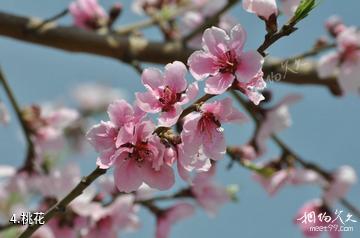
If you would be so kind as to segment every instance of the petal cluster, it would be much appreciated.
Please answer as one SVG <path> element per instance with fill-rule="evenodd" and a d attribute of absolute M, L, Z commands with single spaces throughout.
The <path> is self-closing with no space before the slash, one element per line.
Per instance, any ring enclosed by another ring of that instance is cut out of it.
<path fill-rule="evenodd" d="M 200 80 L 207 78 L 205 86 L 205 92 L 209 94 L 222 94 L 233 85 L 246 94 L 249 95 L 249 91 L 256 92 L 256 91 L 264 88 L 265 84 L 263 80 L 261 71 L 263 62 L 263 57 L 256 51 L 243 52 L 243 48 L 246 38 L 246 34 L 241 25 L 236 25 L 231 30 L 230 35 L 220 28 L 214 27 L 205 30 L 202 40 L 203 50 L 196 51 L 188 58 L 188 64 L 191 72 L 195 79 Z M 249 99 L 255 99 L 252 94 Z"/>

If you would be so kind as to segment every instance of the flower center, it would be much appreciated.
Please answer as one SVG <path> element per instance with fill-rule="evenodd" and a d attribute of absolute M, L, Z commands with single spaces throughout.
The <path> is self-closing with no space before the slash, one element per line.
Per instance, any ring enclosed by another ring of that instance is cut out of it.
<path fill-rule="evenodd" d="M 143 141 L 136 143 L 136 145 L 135 146 L 131 145 L 133 146 L 133 151 L 129 156 L 129 158 L 132 158 L 139 163 L 140 163 L 145 160 L 149 159 L 153 157 L 153 153 L 152 152 L 148 147 L 148 142 L 144 142 Z"/>
<path fill-rule="evenodd" d="M 234 74 L 236 70 L 238 65 L 238 61 L 237 61 L 235 52 L 233 51 L 227 51 L 224 56 L 220 59 L 219 58 L 218 63 L 220 70 L 221 73 L 229 73 Z"/>
<path fill-rule="evenodd" d="M 172 90 L 167 86 L 160 92 L 160 96 L 159 101 L 161 103 L 162 107 L 162 111 L 166 112 L 170 111 L 173 107 L 174 104 L 180 100 L 181 94 L 179 93 L 177 93 Z"/>
<path fill-rule="evenodd" d="M 210 138 L 212 138 L 212 134 L 213 130 L 214 129 L 218 130 L 218 128 L 221 128 L 221 124 L 215 117 L 213 113 L 208 112 L 204 112 L 198 123 L 198 129 L 199 129 L 201 133 L 205 134 Z"/>

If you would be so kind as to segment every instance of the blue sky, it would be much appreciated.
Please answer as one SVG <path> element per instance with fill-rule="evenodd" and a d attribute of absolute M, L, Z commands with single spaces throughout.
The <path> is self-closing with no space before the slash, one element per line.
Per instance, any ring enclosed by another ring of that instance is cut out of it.
<path fill-rule="evenodd" d="M 70 104 L 72 103 L 68 96 L 73 87 L 83 82 L 95 82 L 102 81 L 114 86 L 122 88 L 130 93 L 143 90 L 138 75 L 133 69 L 114 60 L 97 56 L 81 54 L 73 54 L 0 37 L 0 64 L 8 79 L 19 102 L 24 105 L 55 100 Z M 215 219 L 208 218 L 200 208 L 194 217 L 174 226 L 171 237 L 177 238 L 184 237 L 252 237 L 256 238 L 271 237 L 301 237 L 300 232 L 292 223 L 293 216 L 301 205 L 308 200 L 319 196 L 321 190 L 313 186 L 301 187 L 287 187 L 274 197 L 270 198 L 257 183 L 253 182 L 248 171 L 236 166 L 230 171 L 225 171 L 226 159 L 219 168 L 218 181 L 224 184 L 239 184 L 239 203 L 226 205 Z M 291 109 L 294 125 L 280 134 L 281 138 L 298 153 L 308 160 L 315 161 L 329 170 L 344 164 L 352 165 L 356 171 L 360 172 L 359 133 L 360 112 L 359 108 L 360 98 L 356 94 L 338 98 L 333 97 L 326 88 L 307 86 L 296 87 L 277 83 L 271 83 L 267 86 L 274 91 L 275 101 L 288 93 L 301 93 L 305 98 Z M 329 15 L 339 14 L 347 24 L 360 26 L 358 13 L 355 9 L 360 9 L 360 1 L 355 0 L 337 1 L 324 0 L 314 12 L 299 25 L 299 30 L 289 37 L 275 44 L 268 52 L 273 56 L 292 56 L 310 48 L 316 38 L 324 34 L 323 22 Z M 18 123 L 14 119 L 8 127 L 0 127 L 0 163 L 18 165 L 22 163 L 25 145 Z M 70 1 L 61 0 L 55 1 L 40 0 L 32 1 L 10 0 L 0 0 L 0 10 L 18 14 L 45 17 L 51 16 L 66 7 Z M 248 32 L 248 40 L 245 47 L 249 49 L 256 48 L 262 42 L 264 33 L 262 24 L 256 17 L 243 11 L 239 5 L 231 11 Z M 252 133 L 253 125 L 250 123 L 245 125 L 226 128 L 227 140 L 234 144 L 242 144 Z M 154 219 L 146 212 L 141 212 L 143 226 L 138 233 L 122 235 L 122 237 L 152 237 L 154 230 Z M 95 165 L 95 153 L 86 153 L 81 160 L 83 174 L 88 173 Z M 360 208 L 360 186 L 356 185 L 349 194 L 349 199 Z M 117 23 L 128 23 L 140 18 L 126 11 Z M 355 231 L 344 233 L 343 237 L 360 237 L 360 222 L 354 225 Z M 270 149 L 267 158 L 277 157 L 279 151 L 270 143 Z M 157 31 L 149 30 L 146 34 L 155 39 L 159 38 Z M 113 1 L 102 0 L 104 6 L 110 6 Z M 3 90 L 0 88 L 0 96 L 7 104 Z M 61 21 L 67 25 L 71 18 L 67 17 Z M 123 0 L 124 5 L 127 9 L 130 1 Z M 338 204 L 336 208 L 342 208 Z"/>

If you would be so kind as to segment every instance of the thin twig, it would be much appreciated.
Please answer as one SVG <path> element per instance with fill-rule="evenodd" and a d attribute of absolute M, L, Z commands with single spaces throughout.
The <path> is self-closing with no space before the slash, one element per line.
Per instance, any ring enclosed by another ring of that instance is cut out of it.
<path fill-rule="evenodd" d="M 310 50 L 306 52 L 302 53 L 298 55 L 287 58 L 285 61 L 289 63 L 292 63 L 298 60 L 313 56 L 315 56 L 324 51 L 332 48 L 336 47 L 336 44 L 334 43 L 332 44 L 327 44 L 322 46 L 314 47 Z"/>
<path fill-rule="evenodd" d="M 41 22 L 41 24 L 35 27 L 37 28 L 31 30 L 38 30 L 42 28 L 44 26 L 49 23 L 57 20 L 67 15 L 69 11 L 67 7 L 66 9 L 63 10 L 57 14 L 49 18 L 48 18 Z"/>
<path fill-rule="evenodd" d="M 160 22 L 166 20 L 161 18 L 161 12 L 160 14 L 156 14 L 151 17 L 151 18 L 139 21 L 139 22 L 132 23 L 128 25 L 120 27 L 119 28 L 114 30 L 114 34 L 115 33 L 119 35 L 126 35 L 132 32 L 159 24 Z M 192 4 L 192 6 L 184 7 L 178 10 L 173 14 L 166 19 L 167 20 L 167 21 L 172 20 L 182 15 L 188 11 L 191 10 L 197 10 L 198 7 L 196 5 L 195 8 Z"/>
<path fill-rule="evenodd" d="M 297 28 L 295 28 L 294 24 L 284 24 L 280 30 L 274 33 L 268 33 L 265 37 L 264 41 L 260 47 L 257 50 L 261 55 L 265 57 L 266 55 L 265 50 L 267 49 L 273 44 L 280 39 L 285 36 L 289 36 L 289 35 L 297 30 Z"/>
<path fill-rule="evenodd" d="M 21 169 L 32 171 L 34 167 L 33 161 L 34 155 L 34 146 L 33 142 L 31 138 L 31 132 L 26 123 L 22 115 L 21 109 L 16 99 L 14 94 L 9 85 L 0 67 L 0 80 L 3 86 L 12 106 L 15 111 L 16 114 L 22 128 L 27 144 L 27 153 L 25 161 L 23 166 Z"/>
<path fill-rule="evenodd" d="M 107 170 L 97 167 L 96 169 L 92 171 L 89 175 L 83 178 L 74 189 L 70 190 L 72 191 L 60 201 L 53 206 L 49 211 L 47 211 L 44 217 L 44 222 L 46 223 L 47 222 L 57 214 L 66 211 L 66 206 L 82 193 L 89 185 L 99 177 L 104 174 L 105 174 Z M 39 229 L 42 224 L 37 223 L 33 225 L 29 225 L 25 231 L 18 237 L 20 238 L 25 238 L 29 237 L 38 229 Z"/>

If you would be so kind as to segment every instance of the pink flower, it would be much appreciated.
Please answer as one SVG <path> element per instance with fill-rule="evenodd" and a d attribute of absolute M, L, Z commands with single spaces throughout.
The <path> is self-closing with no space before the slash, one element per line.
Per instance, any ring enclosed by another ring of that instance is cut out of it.
<path fill-rule="evenodd" d="M 243 8 L 248 12 L 256 14 L 256 15 L 265 19 L 268 20 L 270 16 L 274 14 L 277 15 L 278 15 L 278 11 L 277 7 L 276 2 L 275 0 L 243 0 L 242 3 Z"/>
<path fill-rule="evenodd" d="M 298 212 L 298 213 L 294 219 L 294 223 L 297 224 L 305 237 L 319 237 L 322 231 L 315 231 L 310 229 L 311 227 L 322 226 L 328 227 L 330 221 L 333 221 L 335 217 L 323 203 L 320 199 L 317 199 L 310 201 L 303 206 Z M 332 229 L 328 230 L 330 238 L 340 238 L 340 234 L 339 230 Z M 324 217 L 322 220 L 318 218 L 319 214 Z M 338 223 L 330 223 L 335 225 Z"/>
<path fill-rule="evenodd" d="M 266 149 L 266 142 L 269 137 L 291 126 L 292 122 L 289 111 L 289 106 L 299 101 L 303 96 L 296 94 L 290 94 L 284 98 L 276 105 L 270 109 L 265 111 L 265 117 L 256 135 L 255 139 L 256 143 L 259 148 L 260 153 L 263 153 Z"/>
<path fill-rule="evenodd" d="M 204 172 L 198 173 L 193 181 L 193 186 L 190 188 L 200 206 L 204 208 L 207 213 L 212 216 L 215 216 L 220 206 L 230 201 L 230 197 L 226 189 L 218 184 L 213 180 L 215 173 L 214 167 L 208 171 Z"/>
<path fill-rule="evenodd" d="M 192 159 L 201 149 L 206 157 L 215 160 L 221 159 L 226 154 L 226 147 L 223 129 L 221 127 L 221 123 L 234 122 L 241 122 L 245 121 L 245 116 L 235 108 L 232 105 L 232 101 L 229 97 L 220 101 L 215 101 L 211 103 L 205 103 L 200 107 L 200 111 L 189 114 L 185 119 L 183 130 L 181 134 L 183 151 L 184 151 L 184 155 L 181 159 L 181 163 L 187 168 L 191 168 L 194 163 Z"/>
<path fill-rule="evenodd" d="M 184 144 L 181 144 L 177 147 L 178 151 L 178 157 L 177 164 L 178 172 L 181 178 L 185 181 L 191 184 L 192 184 L 191 171 L 202 172 L 208 171 L 211 167 L 211 162 L 209 158 L 204 154 L 203 147 L 200 147 L 198 151 L 192 151 L 190 154 L 189 151 L 184 151 Z"/>
<path fill-rule="evenodd" d="M 261 70 L 248 82 L 237 82 L 237 83 L 234 88 L 239 90 L 246 95 L 249 99 L 251 101 L 256 105 L 258 105 L 261 101 L 265 99 L 265 98 L 261 93 L 260 91 L 264 90 L 266 86 L 266 83 L 263 78 L 263 73 Z"/>
<path fill-rule="evenodd" d="M 174 183 L 174 176 L 172 168 L 164 162 L 163 158 L 165 147 L 157 136 L 153 134 L 155 127 L 150 121 L 145 121 L 138 124 L 134 127 L 134 132 L 130 133 L 125 130 L 120 129 L 116 143 L 117 149 L 117 158 L 115 164 L 114 176 L 116 185 L 120 191 L 129 192 L 137 190 L 143 182 L 144 182 L 151 187 L 161 190 L 169 189 Z"/>
<path fill-rule="evenodd" d="M 75 25 L 78 27 L 86 29 L 97 29 L 102 26 L 108 21 L 108 17 L 107 14 L 103 8 L 98 4 L 97 0 L 76 0 L 70 4 L 69 9 L 70 12 L 74 20 Z"/>
<path fill-rule="evenodd" d="M 290 18 L 293 17 L 301 1 L 302 0 L 281 0 L 282 5 L 281 9 L 284 14 L 288 17 Z"/>
<path fill-rule="evenodd" d="M 45 155 L 54 152 L 56 153 L 65 146 L 65 129 L 72 125 L 79 117 L 79 113 L 75 110 L 69 108 L 63 107 L 59 107 L 52 105 L 44 105 L 39 108 L 35 106 L 29 108 L 25 110 L 25 118 L 28 115 L 32 115 L 27 119 L 30 128 L 32 128 L 32 138 L 34 142 L 39 160 L 42 160 Z"/>
<path fill-rule="evenodd" d="M 81 175 L 79 167 L 75 164 L 71 163 L 61 169 L 53 169 L 49 174 L 36 176 L 34 184 L 39 192 L 45 197 L 50 197 L 60 199 L 66 195 L 73 187 L 75 187 L 81 178 L 80 174 Z"/>
<path fill-rule="evenodd" d="M 257 154 L 255 149 L 253 145 L 249 144 L 245 144 L 238 148 L 235 149 L 237 149 L 236 153 L 239 153 L 241 159 L 243 160 L 247 160 L 251 161 L 256 159 L 257 158 Z"/>
<path fill-rule="evenodd" d="M 346 29 L 346 27 L 343 22 L 341 18 L 335 15 L 333 15 L 326 20 L 325 25 L 326 28 L 331 35 L 335 37 L 339 34 L 344 30 Z"/>
<path fill-rule="evenodd" d="M 260 174 L 253 174 L 253 178 L 262 185 L 262 186 L 270 196 L 274 196 L 281 188 L 288 184 L 296 185 L 311 184 L 316 184 L 320 185 L 324 184 L 323 179 L 315 172 L 311 170 L 303 169 L 290 168 L 286 169 L 279 169 L 269 176 L 265 176 Z"/>
<path fill-rule="evenodd" d="M 236 25 L 232 29 L 229 36 L 224 30 L 214 27 L 206 29 L 203 35 L 203 50 L 196 51 L 188 58 L 188 64 L 191 72 L 195 79 L 200 80 L 209 77 L 209 78 L 206 82 L 205 92 L 211 94 L 223 94 L 228 88 L 232 86 L 235 80 L 244 84 L 249 83 L 258 73 L 261 69 L 263 61 L 263 57 L 256 51 L 242 52 L 243 47 L 246 37 L 246 33 L 240 25 Z"/>
<path fill-rule="evenodd" d="M 169 237 L 171 226 L 178 222 L 178 221 L 186 218 L 192 216 L 195 210 L 193 206 L 187 203 L 178 203 L 172 207 L 162 212 L 158 217 L 157 221 L 156 234 L 156 238 L 165 238 Z"/>
<path fill-rule="evenodd" d="M 5 125 L 9 123 L 10 119 L 10 116 L 8 111 L 5 105 L 1 100 L 0 103 L 0 123 Z"/>
<path fill-rule="evenodd" d="M 150 113 L 156 113 L 161 112 L 159 119 L 160 125 L 169 127 L 175 124 L 183 110 L 181 106 L 187 103 L 196 97 L 198 90 L 197 84 L 193 83 L 187 87 L 187 83 L 185 77 L 187 70 L 185 65 L 178 61 L 166 65 L 164 75 L 158 69 L 145 69 L 142 75 L 142 81 L 148 91 L 144 93 L 136 93 L 137 105 L 144 111 Z"/>
<path fill-rule="evenodd" d="M 173 171 L 169 165 L 164 162 L 164 155 L 165 147 L 160 141 L 158 136 L 153 134 L 156 125 L 149 121 L 141 121 L 145 114 L 136 108 L 134 110 L 130 105 L 123 100 L 113 102 L 109 107 L 108 112 L 110 118 L 110 122 L 103 122 L 91 128 L 87 135 L 88 140 L 100 154 L 97 163 L 101 168 L 108 168 L 115 163 L 114 177 L 115 183 L 119 191 L 130 192 L 137 190 L 143 182 L 153 188 L 164 190 L 170 188 L 174 182 L 174 176 Z"/>
<path fill-rule="evenodd" d="M 136 230 L 139 226 L 139 221 L 137 215 L 138 207 L 134 205 L 134 195 L 121 195 L 113 202 L 108 206 L 104 207 L 100 207 L 97 211 L 91 211 L 98 213 L 92 220 L 94 223 L 90 228 L 84 238 L 95 238 L 99 237 L 114 238 L 118 237 L 119 230 Z"/>
<path fill-rule="evenodd" d="M 352 185 L 354 185 L 357 181 L 357 176 L 355 171 L 352 167 L 348 166 L 340 166 L 332 175 L 332 180 L 325 193 L 324 196 L 325 203 L 328 205 L 332 205 L 338 200 L 345 197 L 346 194 Z"/>
<path fill-rule="evenodd" d="M 338 79 L 339 84 L 341 88 L 344 92 L 354 92 L 358 93 L 360 89 L 360 82 L 359 78 L 360 74 L 360 34 L 355 27 L 349 27 L 339 33 L 336 38 L 337 42 L 337 51 L 327 54 L 320 58 L 318 65 L 318 73 L 320 77 L 324 78 L 336 75 Z"/>
<path fill-rule="evenodd" d="M 279 189 L 283 187 L 288 181 L 290 177 L 291 170 L 287 170 L 283 169 L 276 172 L 269 177 L 266 177 L 262 175 L 256 174 L 253 176 L 255 180 L 259 182 L 269 195 L 272 196 L 279 191 Z"/>
<path fill-rule="evenodd" d="M 118 148 L 116 146 L 116 142 L 120 129 L 128 132 L 129 134 L 132 133 L 134 125 L 140 121 L 146 114 L 137 107 L 134 108 L 130 105 L 124 100 L 117 100 L 109 105 L 108 110 L 108 114 L 111 121 L 103 122 L 103 121 L 99 124 L 92 127 L 87 134 L 87 138 L 92 145 L 95 149 L 100 155 L 97 160 L 97 165 L 101 168 L 107 169 L 111 166 L 118 155 L 115 153 Z"/>

